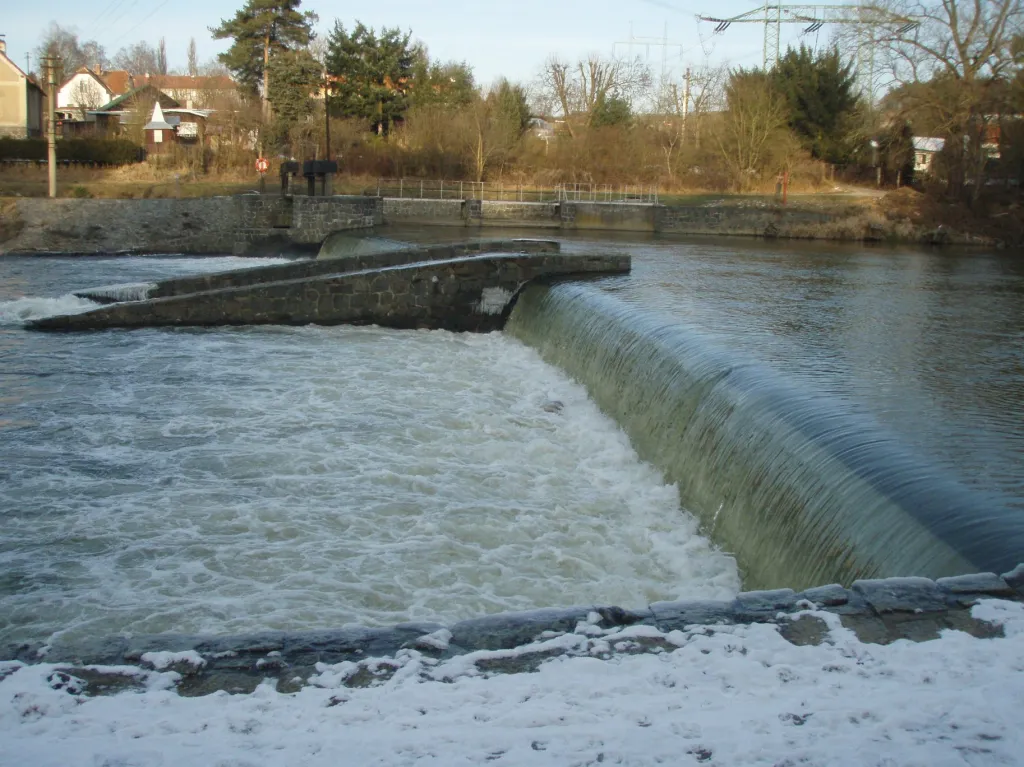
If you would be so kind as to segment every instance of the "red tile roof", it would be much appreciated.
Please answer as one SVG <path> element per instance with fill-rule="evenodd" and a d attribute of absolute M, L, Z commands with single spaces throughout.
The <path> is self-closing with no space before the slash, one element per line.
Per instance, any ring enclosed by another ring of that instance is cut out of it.
<path fill-rule="evenodd" d="M 225 90 L 234 89 L 235 83 L 227 76 L 199 76 L 195 77 L 183 75 L 150 75 L 140 78 L 140 82 L 147 82 L 162 90 Z"/>
<path fill-rule="evenodd" d="M 124 69 L 100 73 L 100 77 L 115 96 L 123 95 L 132 88 L 132 75 Z"/>

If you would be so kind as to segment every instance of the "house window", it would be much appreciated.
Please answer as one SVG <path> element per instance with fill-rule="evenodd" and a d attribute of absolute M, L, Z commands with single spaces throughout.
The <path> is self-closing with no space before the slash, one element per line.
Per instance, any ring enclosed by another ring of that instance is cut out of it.
<path fill-rule="evenodd" d="M 154 130 L 154 143 L 163 143 L 163 130 Z"/>

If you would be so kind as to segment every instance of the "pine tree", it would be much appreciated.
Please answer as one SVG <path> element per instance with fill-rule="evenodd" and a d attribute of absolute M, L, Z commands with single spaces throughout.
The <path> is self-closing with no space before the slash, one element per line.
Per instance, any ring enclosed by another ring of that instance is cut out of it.
<path fill-rule="evenodd" d="M 236 77 L 241 84 L 254 92 L 260 90 L 265 105 L 270 91 L 269 75 L 271 57 L 280 52 L 307 45 L 313 37 L 312 26 L 319 18 L 311 11 L 299 12 L 300 0 L 247 0 L 246 5 L 238 11 L 233 19 L 223 20 L 219 26 L 209 29 L 215 39 L 232 38 L 234 42 L 228 51 L 217 57 Z"/>
<path fill-rule="evenodd" d="M 851 148 L 846 140 L 847 126 L 858 105 L 852 65 L 844 65 L 837 49 L 816 54 L 812 49 L 802 46 L 797 50 L 789 49 L 770 73 L 773 89 L 785 98 L 789 112 L 788 122 L 805 147 L 813 156 L 830 162 L 843 164 L 848 160 Z"/>
<path fill-rule="evenodd" d="M 382 28 L 379 35 L 358 21 L 350 35 L 339 21 L 328 40 L 327 70 L 332 79 L 332 113 L 342 116 L 366 119 L 378 134 L 387 133 L 396 119 L 400 119 L 408 108 L 416 52 L 410 45 L 410 34 L 401 32 L 398 28 Z"/>

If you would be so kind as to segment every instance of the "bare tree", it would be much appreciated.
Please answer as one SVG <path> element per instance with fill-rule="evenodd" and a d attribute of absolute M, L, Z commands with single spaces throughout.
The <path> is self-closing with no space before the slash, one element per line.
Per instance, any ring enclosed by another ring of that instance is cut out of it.
<path fill-rule="evenodd" d="M 145 42 L 139 42 L 133 45 L 120 49 L 114 58 L 113 64 L 119 69 L 124 69 L 134 75 L 155 74 L 159 72 L 157 51 L 152 46 Z"/>
<path fill-rule="evenodd" d="M 943 128 L 947 142 L 946 154 L 950 161 L 949 188 L 958 194 L 971 181 L 971 199 L 976 200 L 983 184 L 986 155 L 983 145 L 987 124 L 992 112 L 994 92 L 1013 69 L 1013 39 L 1024 31 L 1024 4 L 1019 0 L 880 0 L 874 8 L 877 13 L 908 18 L 918 24 L 910 30 L 895 24 L 883 27 L 875 38 L 876 47 L 884 53 L 888 70 L 896 83 L 909 87 L 904 101 L 907 106 L 931 110 Z"/>
<path fill-rule="evenodd" d="M 98 69 L 107 65 L 107 58 L 103 47 L 94 40 L 82 42 L 75 31 L 62 27 L 57 22 L 50 22 L 35 52 L 35 61 L 41 61 L 46 57 L 52 57 L 58 60 L 62 77 L 68 77 L 79 68 L 86 67 Z"/>
<path fill-rule="evenodd" d="M 103 101 L 102 93 L 96 83 L 92 79 L 81 78 L 76 82 L 71 94 L 71 105 L 80 111 L 80 119 L 84 121 L 86 118 L 86 112 L 90 109 L 95 109 L 102 105 Z"/>
<path fill-rule="evenodd" d="M 545 64 L 540 77 L 540 88 L 561 111 L 570 135 L 576 137 L 579 125 L 588 123 L 598 105 L 611 95 L 616 95 L 628 101 L 651 84 L 650 71 L 640 58 L 632 59 L 605 58 L 592 53 L 587 59 L 571 63 L 552 56 Z"/>
<path fill-rule="evenodd" d="M 712 134 L 715 147 L 738 192 L 746 189 L 765 169 L 766 162 L 772 157 L 772 144 L 781 142 L 788 138 L 786 105 L 784 99 L 775 92 L 766 76 L 759 72 L 741 72 L 733 74 L 726 89 L 727 111 L 722 115 L 720 125 Z"/>

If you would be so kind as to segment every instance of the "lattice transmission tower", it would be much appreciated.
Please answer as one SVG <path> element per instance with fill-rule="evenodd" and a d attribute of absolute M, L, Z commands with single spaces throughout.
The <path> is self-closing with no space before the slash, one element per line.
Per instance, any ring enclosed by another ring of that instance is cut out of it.
<path fill-rule="evenodd" d="M 767 4 L 731 18 L 712 17 L 700 15 L 697 20 L 716 23 L 715 33 L 723 33 L 731 24 L 742 23 L 764 24 L 763 66 L 766 71 L 777 63 L 780 53 L 780 33 L 782 24 L 800 24 L 805 26 L 804 33 L 815 32 L 826 24 L 852 25 L 858 32 L 856 59 L 857 71 L 863 88 L 869 96 L 873 90 L 874 70 L 874 30 L 880 27 L 888 28 L 893 35 L 901 36 L 918 27 L 920 23 L 910 18 L 890 13 L 876 7 L 855 5 L 819 5 Z"/>

